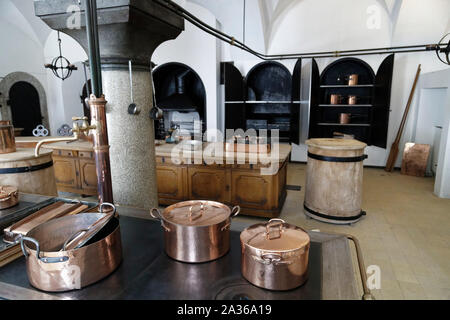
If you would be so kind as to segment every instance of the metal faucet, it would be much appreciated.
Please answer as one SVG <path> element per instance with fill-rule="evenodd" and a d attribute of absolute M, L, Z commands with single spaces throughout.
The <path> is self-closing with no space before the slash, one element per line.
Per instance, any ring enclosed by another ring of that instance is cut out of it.
<path fill-rule="evenodd" d="M 87 117 L 72 117 L 73 125 L 72 131 L 73 133 L 73 137 L 56 138 L 46 139 L 43 140 L 38 143 L 35 148 L 35 157 L 39 157 L 40 148 L 45 144 L 68 141 L 67 142 L 75 141 L 79 140 L 81 135 L 85 134 L 91 130 L 94 130 L 98 127 L 95 125 L 90 125 Z M 81 120 L 81 126 L 77 123 Z"/>

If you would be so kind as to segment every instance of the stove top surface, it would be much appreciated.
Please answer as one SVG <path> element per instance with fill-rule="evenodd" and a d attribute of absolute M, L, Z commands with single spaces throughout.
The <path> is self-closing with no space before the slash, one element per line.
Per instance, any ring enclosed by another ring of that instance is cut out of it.
<path fill-rule="evenodd" d="M 55 297 L 65 299 L 139 299 L 210 300 L 217 299 L 236 300 L 295 299 L 300 300 L 324 298 L 323 290 L 325 278 L 322 270 L 326 268 L 323 264 L 323 244 L 329 242 L 311 241 L 309 264 L 309 278 L 304 285 L 296 289 L 288 291 L 271 291 L 259 288 L 246 281 L 241 275 L 241 254 L 239 236 L 241 232 L 231 231 L 231 250 L 223 257 L 214 261 L 200 264 L 191 264 L 179 262 L 170 258 L 165 254 L 163 246 L 163 234 L 159 222 L 155 221 L 121 216 L 120 223 L 123 251 L 123 261 L 117 270 L 104 279 L 81 290 L 59 293 L 49 293 Z M 39 298 L 40 291 L 35 289 L 29 284 L 26 272 L 25 258 L 23 257 L 2 268 L 0 275 L 0 287 L 2 282 L 24 289 L 31 289 L 35 294 L 34 298 Z"/>

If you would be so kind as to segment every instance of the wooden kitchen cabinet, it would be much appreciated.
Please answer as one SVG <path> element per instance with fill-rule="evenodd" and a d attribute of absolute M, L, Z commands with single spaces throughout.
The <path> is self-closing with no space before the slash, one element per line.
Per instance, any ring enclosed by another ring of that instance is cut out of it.
<path fill-rule="evenodd" d="M 183 200 L 187 195 L 187 168 L 184 166 L 178 166 L 158 164 L 157 167 L 157 174 L 158 196 L 160 204 L 169 205 Z"/>
<path fill-rule="evenodd" d="M 230 203 L 230 195 L 231 173 L 230 169 L 224 167 L 210 168 L 207 166 L 190 166 L 188 170 L 189 199 L 196 200 L 211 200 L 226 203 Z"/>
<path fill-rule="evenodd" d="M 95 159 L 91 144 L 88 142 L 77 142 L 68 144 L 65 142 L 45 145 L 44 148 L 53 150 L 53 159 L 56 182 L 58 191 L 74 193 L 82 195 L 93 196 L 97 195 L 97 179 Z"/>

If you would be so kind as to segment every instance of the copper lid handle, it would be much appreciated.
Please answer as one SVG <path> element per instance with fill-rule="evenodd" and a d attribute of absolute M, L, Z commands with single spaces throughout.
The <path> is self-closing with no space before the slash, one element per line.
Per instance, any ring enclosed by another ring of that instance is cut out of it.
<path fill-rule="evenodd" d="M 281 238 L 281 235 L 283 231 L 283 224 L 285 224 L 285 221 L 282 219 L 271 219 L 266 225 L 266 239 L 271 240 L 277 239 Z M 276 227 L 277 225 L 278 227 L 278 234 L 274 236 L 271 236 L 270 228 Z"/>
<path fill-rule="evenodd" d="M 190 206 L 188 213 L 189 220 L 192 222 L 192 221 L 197 219 L 201 217 L 202 216 L 204 211 L 206 210 L 204 205 L 202 202 L 200 205 L 200 212 L 197 216 L 193 217 L 193 207 L 194 209 L 195 205 Z"/>

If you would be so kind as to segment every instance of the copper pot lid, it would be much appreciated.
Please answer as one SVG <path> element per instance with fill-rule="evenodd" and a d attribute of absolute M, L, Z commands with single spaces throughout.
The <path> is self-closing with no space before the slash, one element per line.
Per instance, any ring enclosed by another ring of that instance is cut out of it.
<path fill-rule="evenodd" d="M 281 219 L 272 219 L 268 222 L 254 225 L 244 230 L 241 234 L 240 238 L 243 243 L 258 250 L 285 252 L 296 250 L 303 248 L 310 243 L 310 238 L 306 231 L 299 227 L 287 223 Z"/>
<path fill-rule="evenodd" d="M 230 218 L 231 210 L 227 205 L 218 202 L 199 200 L 194 200 L 192 201 L 184 201 L 170 206 L 165 209 L 162 214 L 162 218 L 168 222 L 185 226 L 208 226 L 218 224 Z"/>
<path fill-rule="evenodd" d="M 0 186 L 0 200 L 3 199 L 11 197 L 9 196 L 18 192 L 18 188 L 17 187 L 9 186 Z"/>

